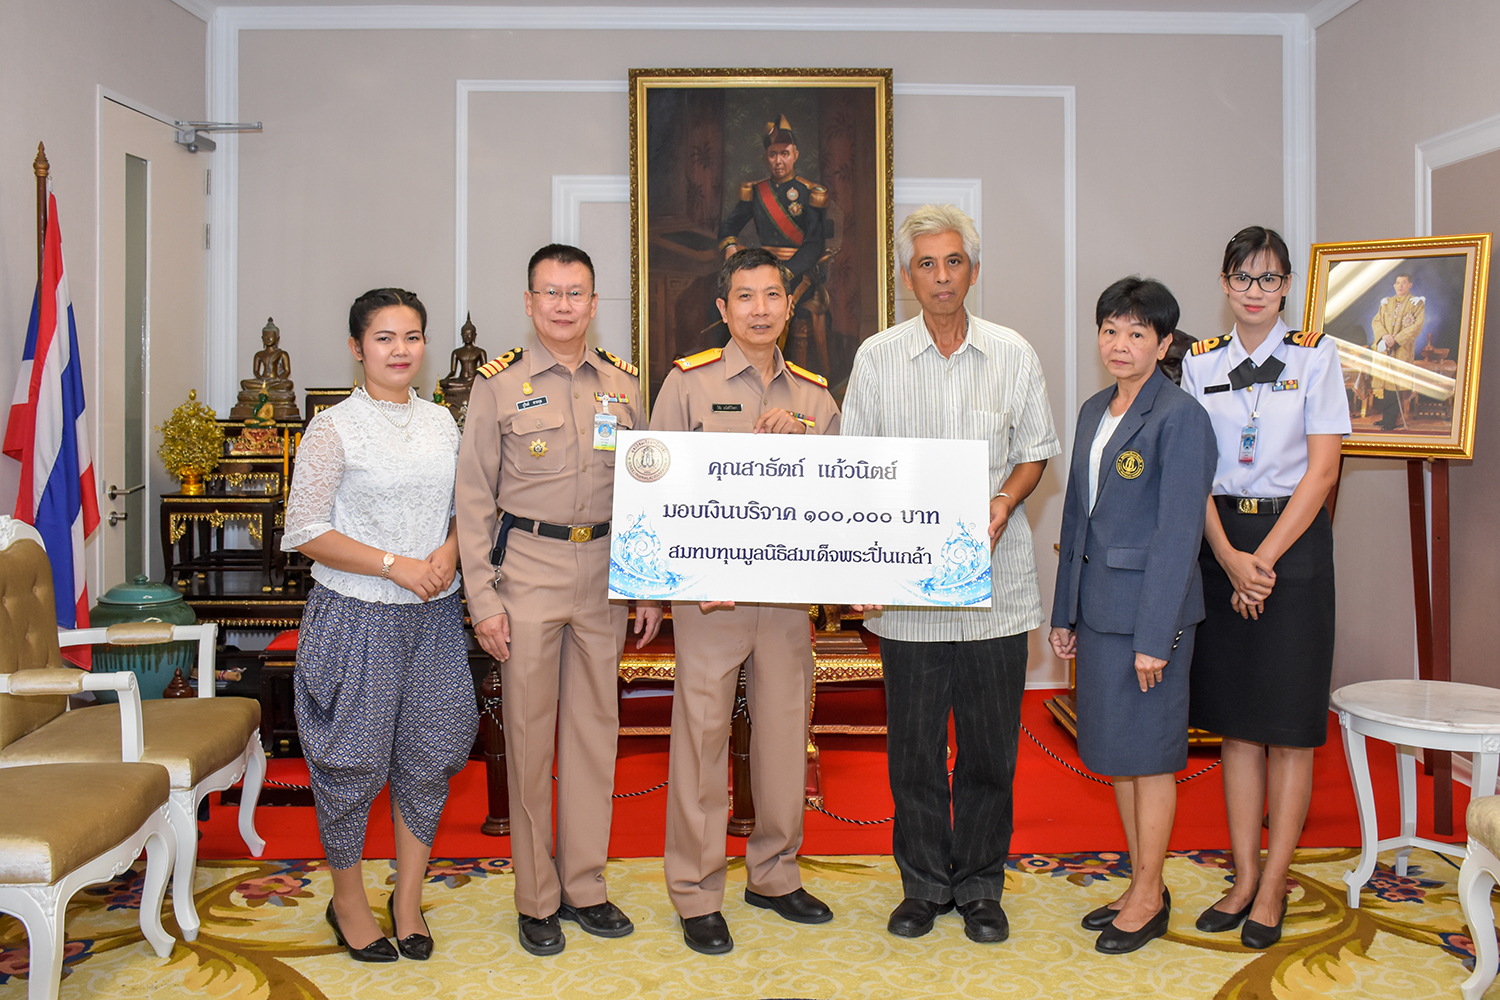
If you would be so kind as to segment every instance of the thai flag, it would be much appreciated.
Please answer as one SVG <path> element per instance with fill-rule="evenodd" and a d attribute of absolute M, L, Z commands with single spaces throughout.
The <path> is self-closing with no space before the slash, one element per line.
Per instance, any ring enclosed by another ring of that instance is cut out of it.
<path fill-rule="evenodd" d="M 85 401 L 76 326 L 64 270 L 56 201 L 49 186 L 42 275 L 32 309 L 23 357 L 3 442 L 3 453 L 22 463 L 15 518 L 34 525 L 44 540 L 52 568 L 58 624 L 65 628 L 88 626 L 88 599 L 84 565 L 84 544 L 100 522 L 85 413 Z"/>

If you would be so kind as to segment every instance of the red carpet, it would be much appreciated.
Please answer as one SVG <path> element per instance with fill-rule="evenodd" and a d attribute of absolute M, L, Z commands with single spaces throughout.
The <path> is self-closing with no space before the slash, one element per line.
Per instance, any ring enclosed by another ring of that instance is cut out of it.
<path fill-rule="evenodd" d="M 1048 755 L 1022 732 L 1016 782 L 1014 853 L 1061 853 L 1125 849 L 1110 787 L 1077 775 Z M 847 819 L 883 820 L 892 814 L 882 737 L 820 736 L 824 808 Z M 1359 845 L 1357 814 L 1336 717 L 1330 712 L 1329 742 L 1315 753 L 1315 792 L 1301 847 L 1354 847 Z M 487 809 L 483 764 L 473 761 L 453 780 L 451 797 L 434 845 L 434 857 L 509 857 L 509 839 L 483 836 L 478 829 Z M 1171 843 L 1173 849 L 1228 849 L 1220 771 L 1216 768 L 1179 785 L 1178 813 Z M 612 857 L 650 857 L 662 855 L 666 791 L 664 787 L 646 794 L 616 799 L 610 846 Z M 854 825 L 811 810 L 806 816 L 805 855 L 888 854 L 891 849 L 891 823 Z M 322 857 L 311 807 L 260 807 L 256 826 L 267 842 L 267 858 Z M 616 779 L 617 795 L 652 788 L 666 779 L 667 741 L 665 737 L 622 737 Z M 1371 740 L 1368 744 L 1382 838 L 1399 833 L 1395 751 L 1390 745 Z M 1056 692 L 1026 691 L 1022 724 L 1060 758 L 1083 771 L 1072 737 L 1054 721 L 1041 703 Z M 199 849 L 203 858 L 236 859 L 247 855 L 236 828 L 237 807 L 221 806 L 215 797 Z M 365 854 L 373 859 L 393 856 L 388 797 L 383 792 L 374 807 Z M 1432 779 L 1418 773 L 1418 836 L 1432 837 Z M 305 785 L 308 773 L 301 759 L 269 761 L 269 779 Z M 1437 839 L 1463 843 L 1468 787 L 1455 785 L 1454 835 Z M 1185 778 L 1218 760 L 1217 749 L 1191 751 Z M 727 853 L 742 856 L 745 840 L 727 837 Z"/>

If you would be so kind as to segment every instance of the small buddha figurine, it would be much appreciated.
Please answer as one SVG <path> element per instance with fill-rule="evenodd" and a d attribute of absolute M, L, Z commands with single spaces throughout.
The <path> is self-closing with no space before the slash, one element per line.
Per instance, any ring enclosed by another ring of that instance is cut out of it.
<path fill-rule="evenodd" d="M 467 402 L 477 371 L 488 360 L 486 352 L 475 344 L 477 332 L 470 315 L 461 329 L 463 344 L 451 352 L 451 362 L 448 376 L 440 380 L 438 387 L 455 420 L 459 420 Z"/>
<path fill-rule="evenodd" d="M 300 421 L 300 415 L 296 402 L 294 385 L 291 379 L 291 365 L 288 353 L 279 346 L 280 330 L 270 318 L 262 331 L 263 348 L 253 356 L 253 377 L 242 381 L 237 402 L 230 412 L 230 419 L 241 420 L 256 416 L 262 396 L 270 401 L 275 420 Z"/>

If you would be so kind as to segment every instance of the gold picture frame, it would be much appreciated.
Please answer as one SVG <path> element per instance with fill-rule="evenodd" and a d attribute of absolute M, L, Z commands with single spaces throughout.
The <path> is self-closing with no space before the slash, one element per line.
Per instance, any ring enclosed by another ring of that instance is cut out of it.
<path fill-rule="evenodd" d="M 795 314 L 782 341 L 786 359 L 825 376 L 840 399 L 859 343 L 894 322 L 892 75 L 891 69 L 633 69 L 629 73 L 631 162 L 632 345 L 648 407 L 673 361 L 729 341 L 714 305 L 717 275 L 729 240 L 740 246 L 768 245 L 794 270 Z M 751 210 L 750 200 L 761 196 L 760 183 L 770 181 L 766 151 L 784 123 L 795 137 L 797 191 L 767 188 L 763 211 L 728 237 L 722 231 Z M 763 226 L 780 225 L 762 240 Z"/>
<path fill-rule="evenodd" d="M 1353 430 L 1341 447 L 1344 455 L 1431 459 L 1472 459 L 1489 267 L 1490 234 L 1463 235 L 1318 244 L 1311 248 L 1303 329 L 1328 334 L 1338 347 Z"/>

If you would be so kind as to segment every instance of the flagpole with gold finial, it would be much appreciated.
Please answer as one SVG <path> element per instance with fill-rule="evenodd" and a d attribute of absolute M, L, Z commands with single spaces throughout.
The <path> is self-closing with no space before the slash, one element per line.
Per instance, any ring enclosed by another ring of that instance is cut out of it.
<path fill-rule="evenodd" d="M 36 176 L 37 238 L 37 281 L 39 287 L 42 278 L 44 246 L 47 222 L 47 179 L 50 166 L 45 154 L 43 143 L 39 142 L 37 154 L 32 165 Z"/>

